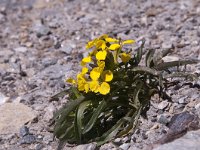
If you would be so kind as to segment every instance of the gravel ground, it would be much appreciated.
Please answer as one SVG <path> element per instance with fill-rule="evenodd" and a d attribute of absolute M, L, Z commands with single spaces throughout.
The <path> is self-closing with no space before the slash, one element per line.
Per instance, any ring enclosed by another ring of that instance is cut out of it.
<path fill-rule="evenodd" d="M 62 106 L 68 99 L 64 99 L 57 101 L 49 101 L 50 97 L 68 86 L 64 82 L 67 76 L 73 75 L 79 70 L 78 63 L 86 53 L 84 47 L 87 41 L 102 34 L 107 33 L 126 39 L 134 39 L 137 41 L 145 37 L 146 41 L 146 48 L 154 47 L 164 49 L 172 46 L 176 47 L 172 53 L 173 58 L 178 59 L 187 58 L 200 59 L 200 0 L 133 0 L 59 0 L 55 1 L 51 0 L 0 0 L 0 107 L 9 102 L 13 104 L 18 103 L 24 104 L 23 108 L 18 110 L 33 116 L 31 120 L 24 125 L 17 127 L 16 118 L 9 117 L 8 123 L 14 120 L 13 124 L 17 128 L 7 132 L 9 130 L 1 127 L 4 123 L 0 124 L 0 149 L 4 150 L 7 149 L 11 150 L 15 149 L 24 150 L 32 149 L 37 150 L 55 150 L 59 142 L 53 136 L 48 127 L 54 112 Z M 120 139 L 115 139 L 115 144 L 111 143 L 107 143 L 100 148 L 102 150 L 117 149 L 129 150 L 149 148 L 149 144 L 154 143 L 164 136 L 168 135 L 170 130 L 174 131 L 174 128 L 170 128 L 169 123 L 173 124 L 173 115 L 187 111 L 194 117 L 200 117 L 200 91 L 198 85 L 182 85 L 180 84 L 168 91 L 172 98 L 171 102 L 161 100 L 156 96 L 152 98 L 151 108 L 148 112 L 148 119 L 140 118 L 140 125 L 134 134 Z M 79 147 L 72 147 L 68 144 L 64 149 L 95 149 L 95 145 L 90 144 Z M 200 64 L 188 66 L 189 71 L 200 73 Z M 24 108 L 26 106 L 32 110 L 30 111 Z"/>

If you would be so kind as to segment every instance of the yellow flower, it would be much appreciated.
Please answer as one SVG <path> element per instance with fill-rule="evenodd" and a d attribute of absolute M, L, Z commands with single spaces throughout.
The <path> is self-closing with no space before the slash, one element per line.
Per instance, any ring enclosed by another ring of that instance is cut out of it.
<path fill-rule="evenodd" d="M 105 95 L 109 93 L 110 91 L 110 85 L 108 83 L 104 82 L 100 85 L 100 86 L 98 90 L 100 94 Z"/>
<path fill-rule="evenodd" d="M 121 47 L 120 46 L 119 44 L 111 44 L 109 48 L 111 50 L 116 50 Z"/>
<path fill-rule="evenodd" d="M 84 91 L 85 89 L 86 80 L 85 79 L 82 75 L 83 74 L 78 74 L 77 77 L 78 90 L 80 91 Z"/>
<path fill-rule="evenodd" d="M 120 54 L 122 62 L 126 63 L 127 62 L 131 59 L 131 55 L 126 53 L 122 53 Z"/>
<path fill-rule="evenodd" d="M 98 91 L 99 86 L 99 82 L 97 81 L 92 81 L 88 84 L 90 85 L 90 90 L 93 92 L 97 93 Z"/>
<path fill-rule="evenodd" d="M 88 63 L 92 61 L 92 60 L 91 56 L 89 56 L 84 58 L 83 58 L 81 62 L 81 65 L 83 66 L 87 65 L 85 64 Z"/>
<path fill-rule="evenodd" d="M 88 42 L 86 46 L 86 49 L 90 49 L 90 48 L 94 47 L 97 40 L 98 39 L 94 39 L 94 40 Z"/>
<path fill-rule="evenodd" d="M 81 74 L 85 75 L 88 71 L 88 68 L 84 67 L 83 66 Z"/>
<path fill-rule="evenodd" d="M 132 44 L 136 42 L 133 40 L 126 40 L 122 42 L 123 46 L 125 44 Z"/>
<path fill-rule="evenodd" d="M 105 60 L 107 55 L 107 51 L 104 50 L 102 51 L 97 52 L 96 57 L 97 60 Z"/>
<path fill-rule="evenodd" d="M 105 65 L 105 61 L 97 61 L 97 64 L 99 68 L 99 69 L 101 73 L 104 69 Z"/>
<path fill-rule="evenodd" d="M 96 43 L 96 48 L 99 49 L 105 50 L 106 46 L 106 44 L 104 40 L 98 40 Z"/>
<path fill-rule="evenodd" d="M 103 80 L 107 82 L 111 81 L 113 79 L 113 75 L 112 71 L 108 70 L 104 70 L 106 71 L 103 71 L 102 76 Z"/>
<path fill-rule="evenodd" d="M 65 81 L 72 84 L 76 84 L 76 81 L 74 79 L 70 78 Z"/>
<path fill-rule="evenodd" d="M 110 37 L 104 39 L 106 40 L 104 41 L 109 42 L 119 42 L 119 40 L 112 38 L 108 38 Z"/>
<path fill-rule="evenodd" d="M 87 94 L 89 91 L 89 84 L 87 83 L 84 84 L 84 89 Z"/>
<path fill-rule="evenodd" d="M 94 67 L 90 73 L 90 78 L 93 80 L 97 81 L 99 79 L 100 75 L 100 71 L 99 67 L 95 67 L 95 69 Z"/>

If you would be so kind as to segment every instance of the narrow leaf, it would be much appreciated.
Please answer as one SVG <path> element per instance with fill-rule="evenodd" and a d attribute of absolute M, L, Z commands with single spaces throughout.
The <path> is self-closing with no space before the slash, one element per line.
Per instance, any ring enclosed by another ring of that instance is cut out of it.
<path fill-rule="evenodd" d="M 99 105 L 95 111 L 94 112 L 91 118 L 88 123 L 84 128 L 83 132 L 82 133 L 84 134 L 91 130 L 99 116 L 106 107 L 107 102 L 104 100 L 99 104 Z"/>

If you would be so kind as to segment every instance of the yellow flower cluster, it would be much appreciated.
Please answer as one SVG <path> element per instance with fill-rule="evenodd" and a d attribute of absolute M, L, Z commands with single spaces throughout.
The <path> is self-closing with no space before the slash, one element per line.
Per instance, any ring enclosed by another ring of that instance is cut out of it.
<path fill-rule="evenodd" d="M 127 44 L 131 44 L 135 42 L 134 40 L 129 40 L 123 41 L 116 39 L 112 38 L 105 34 L 105 35 L 100 36 L 100 37 L 88 42 L 86 46 L 86 49 L 93 49 L 89 54 L 87 57 L 83 58 L 81 62 L 82 70 L 77 76 L 76 80 L 70 78 L 66 81 L 72 84 L 76 84 L 78 88 L 79 91 L 83 91 L 87 93 L 90 91 L 96 93 L 100 92 L 99 93 L 103 95 L 109 94 L 110 90 L 110 86 L 108 82 L 111 82 L 113 79 L 113 72 L 112 68 L 109 68 L 110 64 L 106 64 L 106 63 L 110 63 L 113 65 L 117 63 L 118 61 L 118 57 L 120 57 L 122 62 L 127 63 L 131 58 L 130 54 L 128 54 L 124 52 L 122 52 L 122 49 L 123 45 Z M 111 56 L 116 59 L 110 59 Z M 112 60 L 110 61 L 105 61 L 107 60 Z M 115 55 L 112 53 L 115 52 Z"/>

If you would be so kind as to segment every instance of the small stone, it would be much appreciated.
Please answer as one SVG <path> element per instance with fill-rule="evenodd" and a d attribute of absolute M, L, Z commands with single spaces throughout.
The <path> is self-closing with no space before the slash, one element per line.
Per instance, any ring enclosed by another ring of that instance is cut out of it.
<path fill-rule="evenodd" d="M 36 140 L 35 136 L 30 134 L 29 134 L 25 136 L 21 139 L 20 139 L 19 143 L 22 144 L 31 144 L 35 142 Z"/>
<path fill-rule="evenodd" d="M 159 115 L 157 118 L 158 122 L 162 124 L 166 125 L 169 121 L 166 115 Z"/>
<path fill-rule="evenodd" d="M 117 138 L 113 141 L 116 143 L 120 143 L 121 142 L 121 138 Z"/>
<path fill-rule="evenodd" d="M 35 26 L 33 30 L 36 32 L 38 38 L 39 37 L 44 36 L 50 34 L 51 33 L 49 28 L 41 24 L 39 24 Z"/>
<path fill-rule="evenodd" d="M 129 137 L 128 138 L 127 136 L 123 138 L 122 141 L 124 143 L 128 142 L 130 140 Z"/>
<path fill-rule="evenodd" d="M 9 98 L 5 96 L 1 93 L 0 94 L 0 105 L 6 102 L 6 100 L 7 102 Z"/>
<path fill-rule="evenodd" d="M 169 104 L 170 103 L 166 100 L 164 101 L 162 101 L 162 102 L 158 104 L 157 108 L 161 110 L 165 109 Z"/>
<path fill-rule="evenodd" d="M 121 148 L 123 150 L 128 150 L 131 145 L 130 143 L 126 143 L 122 144 L 119 148 Z"/>
<path fill-rule="evenodd" d="M 20 137 L 23 137 L 29 134 L 29 130 L 28 127 L 24 126 L 23 125 L 20 129 L 20 134 L 19 132 Z"/>
<path fill-rule="evenodd" d="M 36 144 L 35 146 L 35 150 L 42 150 L 44 147 L 44 145 L 42 144 Z"/>
<path fill-rule="evenodd" d="M 189 96 L 184 96 L 186 97 L 179 98 L 179 104 L 186 104 L 187 102 L 186 98 Z"/>
<path fill-rule="evenodd" d="M 72 149 L 74 150 L 95 150 L 96 148 L 96 144 L 94 143 L 89 143 L 91 144 L 86 144 L 77 146 Z"/>
<path fill-rule="evenodd" d="M 17 52 L 19 52 L 23 53 L 27 52 L 27 48 L 25 47 L 20 47 L 13 49 Z"/>
<path fill-rule="evenodd" d="M 195 104 L 195 108 L 196 110 L 200 109 L 200 104 L 199 102 L 196 106 Z"/>
<path fill-rule="evenodd" d="M 180 59 L 178 57 L 174 56 L 166 56 L 161 59 L 165 62 L 178 61 Z"/>

